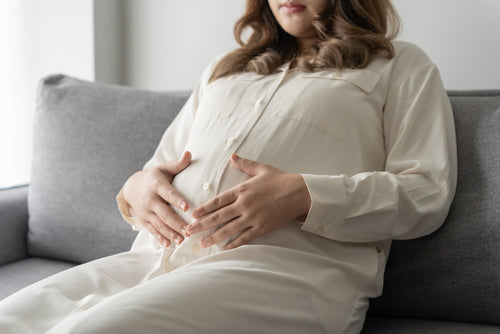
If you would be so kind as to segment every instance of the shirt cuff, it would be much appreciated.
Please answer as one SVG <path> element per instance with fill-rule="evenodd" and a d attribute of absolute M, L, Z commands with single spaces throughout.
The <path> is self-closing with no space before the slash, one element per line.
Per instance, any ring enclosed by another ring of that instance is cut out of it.
<path fill-rule="evenodd" d="M 311 200 L 311 205 L 306 219 L 301 228 L 302 230 L 328 238 L 335 239 L 341 236 L 341 228 L 347 209 L 347 200 L 345 190 L 345 177 L 342 175 L 337 176 L 301 174 L 305 181 Z"/>
<path fill-rule="evenodd" d="M 119 193 L 116 197 L 117 205 L 118 203 L 118 208 L 124 220 L 131 225 L 133 230 L 137 231 L 141 230 L 143 226 L 142 225 L 139 219 L 135 216 L 133 214 L 129 205 L 124 198 L 123 191 L 123 186 Z"/>

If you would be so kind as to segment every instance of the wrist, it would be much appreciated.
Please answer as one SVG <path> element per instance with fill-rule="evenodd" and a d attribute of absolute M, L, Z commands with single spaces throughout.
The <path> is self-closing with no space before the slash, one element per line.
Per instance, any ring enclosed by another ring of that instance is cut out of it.
<path fill-rule="evenodd" d="M 295 196 L 294 195 L 295 200 L 294 207 L 298 209 L 296 213 L 295 218 L 300 221 L 305 221 L 310 209 L 311 205 L 311 199 L 307 185 L 302 175 L 300 174 L 293 174 L 293 181 L 295 192 L 294 190 Z"/>
<path fill-rule="evenodd" d="M 124 200 L 128 203 L 130 203 L 131 199 L 131 197 L 135 195 L 137 191 L 137 185 L 140 184 L 139 178 L 140 178 L 143 171 L 137 171 L 129 177 L 126 181 L 123 186 L 123 196 Z"/>

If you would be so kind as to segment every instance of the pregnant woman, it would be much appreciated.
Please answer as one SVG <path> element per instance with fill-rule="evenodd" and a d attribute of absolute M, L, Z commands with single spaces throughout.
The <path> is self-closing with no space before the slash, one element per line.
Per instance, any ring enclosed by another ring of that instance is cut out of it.
<path fill-rule="evenodd" d="M 392 240 L 416 238 L 434 232 L 444 221 L 455 191 L 456 161 L 454 126 L 450 104 L 435 65 L 416 45 L 393 41 L 399 22 L 389 0 L 247 0 L 245 13 L 236 23 L 235 32 L 240 48 L 216 58 L 206 69 L 188 101 L 165 133 L 155 153 L 144 169 L 131 176 L 116 197 L 124 219 L 140 231 L 131 251 L 81 265 L 30 286 L 0 303 L 0 333 L 360 333 L 370 298 L 382 294 L 383 275 Z"/>

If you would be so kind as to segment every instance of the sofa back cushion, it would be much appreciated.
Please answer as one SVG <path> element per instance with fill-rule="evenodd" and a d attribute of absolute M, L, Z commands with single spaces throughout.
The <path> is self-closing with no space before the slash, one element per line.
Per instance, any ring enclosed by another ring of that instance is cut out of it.
<path fill-rule="evenodd" d="M 79 263 L 128 250 L 135 235 L 128 224 L 123 221 L 116 206 L 115 197 L 126 179 L 136 171 L 151 157 L 164 131 L 186 100 L 188 93 L 170 93 L 142 91 L 125 87 L 83 81 L 62 75 L 52 75 L 41 80 L 37 95 L 37 107 L 35 115 L 32 172 L 28 203 L 29 213 L 28 250 L 31 255 L 52 258 Z"/>
<path fill-rule="evenodd" d="M 435 233 L 420 239 L 394 242 L 386 271 L 383 296 L 372 301 L 370 312 L 379 315 L 432 318 L 446 320 L 492 323 L 500 324 L 500 91 L 484 92 L 450 92 L 455 119 L 458 151 L 458 183 L 455 197 L 445 224 Z"/>

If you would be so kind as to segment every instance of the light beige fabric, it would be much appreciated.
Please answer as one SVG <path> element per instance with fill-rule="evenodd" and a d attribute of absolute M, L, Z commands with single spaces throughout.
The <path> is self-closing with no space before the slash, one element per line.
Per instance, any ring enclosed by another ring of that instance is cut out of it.
<path fill-rule="evenodd" d="M 163 137 L 156 152 L 145 168 L 180 157 L 185 150 L 192 151 L 193 163 L 174 178 L 173 185 L 189 200 L 190 209 L 195 208 L 221 192 L 247 179 L 246 175 L 230 166 L 229 159 L 232 153 L 294 173 L 302 173 L 313 201 L 305 223 L 294 221 L 285 227 L 254 240 L 251 244 L 229 251 L 221 251 L 226 242 L 204 249 L 198 243 L 209 232 L 192 235 L 179 246 L 164 247 L 154 240 L 130 212 L 121 192 L 116 199 L 124 218 L 140 231 L 131 252 L 97 261 L 45 281 L 12 297 L 0 305 L 0 330 L 4 323 L 16 324 L 24 319 L 22 313 L 18 316 L 7 310 L 9 305 L 21 305 L 32 293 L 42 297 L 50 285 L 56 290 L 68 281 L 80 284 L 75 301 L 51 317 L 48 312 L 42 317 L 51 323 L 43 329 L 58 324 L 51 333 L 95 333 L 90 328 L 120 333 L 207 332 L 247 332 L 300 333 L 356 333 L 360 331 L 369 298 L 381 293 L 385 265 L 392 238 L 415 238 L 432 232 L 442 224 L 454 194 L 456 179 L 456 157 L 454 126 L 450 104 L 435 66 L 421 50 L 409 43 L 395 42 L 396 58 L 375 58 L 365 70 L 346 70 L 323 69 L 307 74 L 284 66 L 278 73 L 266 76 L 249 73 L 236 74 L 208 84 L 212 65 L 207 68 L 191 97 Z M 142 256 L 143 265 L 121 267 L 112 263 L 132 261 Z M 114 275 L 128 275 L 130 282 L 126 284 L 105 280 Z M 189 224 L 191 211 L 184 213 L 177 211 Z M 57 294 L 52 305 L 69 297 Z M 91 277 L 79 278 L 80 272 L 94 272 Z M 10 314 L 9 322 L 4 322 L 6 312 Z"/>

